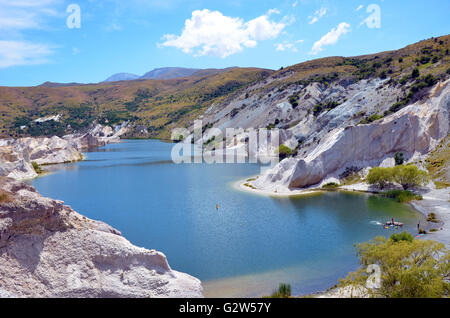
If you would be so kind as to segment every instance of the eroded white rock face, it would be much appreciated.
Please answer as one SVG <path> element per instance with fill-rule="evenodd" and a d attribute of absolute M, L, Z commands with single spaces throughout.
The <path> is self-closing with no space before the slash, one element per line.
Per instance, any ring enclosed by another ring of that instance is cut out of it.
<path fill-rule="evenodd" d="M 34 138 L 6 139 L 0 140 L 0 176 L 6 176 L 18 180 L 30 179 L 36 177 L 37 175 L 32 166 L 32 162 L 42 165 L 54 164 L 72 162 L 78 161 L 82 159 L 81 151 L 91 148 L 103 146 L 109 143 L 119 142 L 121 135 L 127 132 L 127 121 L 124 124 L 116 126 L 115 130 L 108 126 L 98 125 L 84 134 L 67 135 L 62 138 L 56 136 L 49 138 L 42 137 L 38 138 Z"/>
<path fill-rule="evenodd" d="M 442 84 L 438 84 L 432 91 L 430 97 L 424 102 L 411 105 L 379 121 L 369 124 L 336 128 L 324 136 L 316 147 L 303 158 L 293 158 L 284 160 L 273 169 L 267 172 L 255 181 L 253 185 L 261 189 L 282 191 L 291 188 L 302 188 L 320 183 L 323 179 L 338 176 L 346 167 L 355 166 L 362 169 L 373 166 L 394 164 L 392 158 L 397 151 L 403 152 L 408 161 L 415 160 L 428 153 L 449 133 L 450 80 Z M 332 111 L 338 112 L 338 107 Z"/>
<path fill-rule="evenodd" d="M 43 197 L 32 187 L 11 179 L 0 178 L 0 189 L 8 193 L 9 201 L 0 203 L 0 296 L 35 297 L 202 297 L 202 286 L 198 279 L 171 269 L 163 253 L 134 246 L 122 236 L 119 232 L 103 222 L 91 220 L 77 213 L 62 202 Z"/>

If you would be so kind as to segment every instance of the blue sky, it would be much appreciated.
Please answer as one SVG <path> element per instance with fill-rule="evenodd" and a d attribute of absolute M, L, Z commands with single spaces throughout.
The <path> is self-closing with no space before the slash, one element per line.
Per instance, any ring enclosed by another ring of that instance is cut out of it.
<path fill-rule="evenodd" d="M 156 67 L 175 66 L 199 68 L 220 68 L 232 66 L 251 66 L 275 69 L 312 59 L 329 56 L 352 56 L 399 48 L 420 40 L 450 33 L 450 0 L 419 1 L 387 0 L 354 1 L 310 0 L 283 0 L 273 1 L 251 0 L 231 1 L 199 0 L 192 1 L 170 0 L 107 0 L 103 1 L 85 0 L 0 0 L 0 86 L 29 86 L 41 84 L 46 81 L 91 83 L 101 81 L 114 73 L 127 72 L 140 75 Z M 80 27 L 68 28 L 67 20 L 76 26 L 76 11 L 66 12 L 71 3 L 80 7 Z"/>

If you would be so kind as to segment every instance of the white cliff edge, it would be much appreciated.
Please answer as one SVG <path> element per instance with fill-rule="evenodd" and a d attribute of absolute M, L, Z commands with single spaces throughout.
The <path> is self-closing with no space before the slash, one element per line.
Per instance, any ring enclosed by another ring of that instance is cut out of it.
<path fill-rule="evenodd" d="M 0 178 L 0 191 L 8 197 L 0 202 L 0 297 L 202 297 L 202 286 L 198 279 L 171 269 L 164 254 L 160 252 L 134 246 L 117 231 L 105 223 L 89 219 L 79 214 L 61 202 L 43 197 L 32 187 L 9 178 Z"/>
<path fill-rule="evenodd" d="M 43 165 L 77 161 L 82 159 L 81 151 L 89 148 L 103 146 L 108 143 L 120 141 L 120 136 L 127 131 L 127 122 L 113 129 L 110 127 L 97 125 L 87 133 L 48 138 L 28 138 L 0 140 L 0 195 L 4 195 L 0 203 L 0 298 L 9 297 L 203 297 L 201 281 L 189 275 L 171 269 L 164 254 L 160 252 L 134 246 L 122 236 L 120 232 L 102 222 L 92 220 L 80 215 L 62 202 L 42 197 L 34 188 L 18 181 L 37 177 L 32 162 Z"/>
<path fill-rule="evenodd" d="M 325 180 L 336 178 L 348 167 L 354 166 L 363 169 L 375 166 L 391 166 L 395 164 L 393 159 L 395 152 L 403 152 L 407 161 L 411 162 L 421 159 L 434 149 L 442 139 L 449 134 L 450 80 L 444 83 L 438 84 L 432 91 L 429 98 L 425 101 L 412 104 L 397 112 L 371 124 L 336 128 L 324 136 L 317 146 L 305 157 L 289 158 L 282 161 L 272 169 L 267 171 L 254 181 L 248 183 L 257 189 L 279 193 L 288 193 L 293 189 L 304 188 L 319 184 Z"/>
<path fill-rule="evenodd" d="M 37 174 L 32 165 L 33 161 L 40 165 L 46 165 L 63 163 L 79 161 L 83 159 L 81 152 L 90 148 L 99 147 L 103 146 L 109 143 L 115 143 L 120 142 L 120 136 L 127 132 L 127 121 L 121 125 L 116 126 L 115 130 L 108 126 L 97 125 L 86 133 L 67 135 L 61 138 L 56 136 L 49 138 L 44 137 L 34 138 L 29 137 L 16 139 L 4 139 L 0 140 L 0 176 L 10 177 L 17 180 L 22 180 L 35 178 Z"/>

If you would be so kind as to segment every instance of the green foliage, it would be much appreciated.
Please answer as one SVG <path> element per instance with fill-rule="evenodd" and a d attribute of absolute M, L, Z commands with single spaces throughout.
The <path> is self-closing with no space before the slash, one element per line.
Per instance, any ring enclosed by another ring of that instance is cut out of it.
<path fill-rule="evenodd" d="M 324 110 L 329 110 L 333 109 L 339 105 L 340 105 L 340 103 L 332 100 L 325 103 L 321 103 L 317 104 L 313 107 L 313 113 L 316 117 Z"/>
<path fill-rule="evenodd" d="M 388 183 L 392 182 L 393 178 L 393 169 L 389 168 L 373 167 L 369 172 L 366 179 L 369 184 L 375 184 L 381 189 L 383 189 Z"/>
<path fill-rule="evenodd" d="M 119 124 L 125 121 L 135 120 L 138 118 L 133 116 L 128 112 L 127 111 L 113 110 L 109 110 L 111 111 L 107 111 L 102 114 L 99 120 L 99 123 L 103 125 L 108 125 L 112 126 L 118 124 Z"/>
<path fill-rule="evenodd" d="M 27 116 L 22 116 L 14 119 L 13 126 L 14 128 L 18 128 L 22 126 L 28 126 L 32 121 L 31 117 Z"/>
<path fill-rule="evenodd" d="M 39 165 L 38 163 L 37 165 L 37 163 L 33 161 L 34 162 L 31 162 L 33 168 L 37 174 L 39 174 L 43 173 L 43 171 Z"/>
<path fill-rule="evenodd" d="M 435 213 L 429 213 L 427 217 L 427 221 L 429 222 L 438 223 L 439 221 L 440 220 L 436 219 L 436 217 Z"/>
<path fill-rule="evenodd" d="M 428 64 L 426 63 L 430 62 L 431 58 L 428 56 L 422 56 L 419 61 L 420 61 L 421 64 Z"/>
<path fill-rule="evenodd" d="M 331 190 L 335 190 L 339 188 L 339 185 L 337 183 L 331 182 L 326 184 L 325 184 L 321 187 L 324 189 Z"/>
<path fill-rule="evenodd" d="M 420 228 L 418 232 L 420 234 L 427 234 L 426 230 L 425 230 L 421 228 Z"/>
<path fill-rule="evenodd" d="M 285 158 L 293 154 L 294 153 L 292 149 L 287 146 L 283 144 L 278 147 L 277 152 L 279 155 L 279 157 L 284 159 Z"/>
<path fill-rule="evenodd" d="M 393 168 L 393 180 L 402 186 L 404 190 L 413 187 L 418 186 L 425 185 L 429 180 L 428 174 L 424 171 L 417 168 L 417 166 L 411 165 L 398 165 Z"/>
<path fill-rule="evenodd" d="M 413 78 L 418 78 L 420 75 L 419 69 L 417 68 L 416 68 L 412 71 L 411 76 Z"/>
<path fill-rule="evenodd" d="M 405 231 L 404 231 L 400 233 L 395 233 L 390 236 L 389 240 L 393 240 L 391 241 L 396 242 L 404 241 L 413 242 L 414 238 L 415 237 L 411 234 Z"/>
<path fill-rule="evenodd" d="M 411 102 L 411 101 L 417 92 L 421 91 L 422 89 L 430 87 L 436 83 L 436 80 L 433 75 L 429 74 L 426 76 L 421 78 L 416 80 L 416 81 L 411 87 L 409 92 L 406 96 L 406 97 L 399 101 L 393 104 L 390 108 L 388 112 L 389 113 L 395 112 L 399 110 Z M 405 81 L 403 84 L 406 84 L 406 79 Z M 403 79 L 400 81 L 402 84 Z M 415 77 L 412 75 L 413 78 L 417 78 Z"/>
<path fill-rule="evenodd" d="M 398 202 L 401 203 L 406 203 L 410 202 L 414 200 L 422 200 L 422 196 L 413 194 L 411 191 L 403 190 L 391 190 L 382 193 L 383 196 L 394 199 Z"/>
<path fill-rule="evenodd" d="M 278 290 L 274 291 L 272 295 L 271 294 L 271 298 L 289 298 L 291 295 L 291 286 L 288 284 L 281 283 L 278 288 Z"/>
<path fill-rule="evenodd" d="M 63 123 L 52 120 L 47 120 L 49 121 L 41 122 L 32 122 L 30 125 L 27 129 L 28 134 L 34 137 L 39 136 L 63 136 L 65 132 L 66 127 Z"/>
<path fill-rule="evenodd" d="M 381 190 L 389 183 L 394 181 L 402 186 L 405 191 L 409 188 L 417 186 L 425 185 L 429 180 L 428 174 L 424 171 L 417 168 L 417 166 L 411 165 L 398 165 L 392 168 L 388 167 L 387 168 L 377 167 L 371 168 L 367 177 L 367 182 L 370 184 L 376 184 Z"/>
<path fill-rule="evenodd" d="M 402 165 L 404 162 L 404 154 L 401 152 L 396 152 L 394 156 L 395 164 L 398 165 Z"/>
<path fill-rule="evenodd" d="M 358 270 L 349 274 L 345 279 L 340 280 L 339 287 L 364 288 L 370 274 L 366 272 L 367 267 L 372 264 L 380 265 L 381 283 L 381 288 L 367 289 L 368 295 L 372 297 L 391 298 L 413 298 L 444 297 L 448 296 L 450 285 L 448 278 L 450 274 L 450 252 L 443 244 L 429 240 L 410 240 L 409 235 L 400 235 L 396 238 L 387 240 L 383 237 L 377 237 L 372 241 L 356 245 L 357 253 L 361 265 Z"/>
<path fill-rule="evenodd" d="M 295 108 L 299 105 L 298 102 L 298 97 L 297 95 L 293 95 L 289 98 L 289 102 L 293 108 Z"/>
<path fill-rule="evenodd" d="M 365 124 L 373 122 L 382 118 L 383 118 L 383 116 L 378 114 L 379 113 L 376 113 L 372 115 L 360 121 L 362 122 L 359 123 L 364 124 Z"/>

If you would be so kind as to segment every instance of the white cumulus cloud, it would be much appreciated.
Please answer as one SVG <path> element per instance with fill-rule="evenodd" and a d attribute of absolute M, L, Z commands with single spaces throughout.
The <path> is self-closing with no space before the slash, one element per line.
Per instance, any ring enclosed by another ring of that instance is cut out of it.
<path fill-rule="evenodd" d="M 315 12 L 313 16 L 309 16 L 309 20 L 310 18 L 309 24 L 313 24 L 317 22 L 327 13 L 328 9 L 323 7 L 316 11 Z"/>
<path fill-rule="evenodd" d="M 186 20 L 181 35 L 167 34 L 163 37 L 165 41 L 158 46 L 173 47 L 180 49 L 185 53 L 197 56 L 210 55 L 217 56 L 224 58 L 228 56 L 242 51 L 244 47 L 255 47 L 259 41 L 277 38 L 287 24 L 281 22 L 270 21 L 269 14 L 277 12 L 272 10 L 267 14 L 258 17 L 249 21 L 245 22 L 240 18 L 225 16 L 221 12 L 206 9 L 193 11 L 191 18 Z"/>
<path fill-rule="evenodd" d="M 47 57 L 53 53 L 52 48 L 45 44 L 40 44 L 22 41 L 12 41 L 0 40 L 0 68 L 4 68 L 12 66 L 23 65 L 30 65 L 48 63 Z"/>
<path fill-rule="evenodd" d="M 336 27 L 338 28 L 334 28 L 320 39 L 319 41 L 315 42 L 310 53 L 315 55 L 317 54 L 323 50 L 323 46 L 336 44 L 341 36 L 349 32 L 350 30 L 350 26 L 347 22 L 342 22 Z"/>

